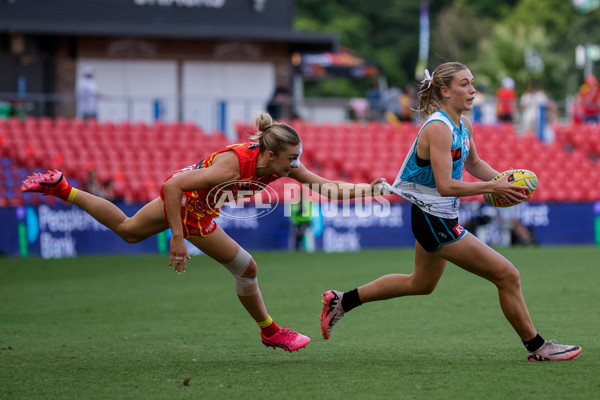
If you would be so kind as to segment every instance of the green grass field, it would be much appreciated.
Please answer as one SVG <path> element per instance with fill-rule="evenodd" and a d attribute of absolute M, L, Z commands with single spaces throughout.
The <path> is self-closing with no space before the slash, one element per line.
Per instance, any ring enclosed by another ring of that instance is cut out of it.
<path fill-rule="evenodd" d="M 313 338 L 307 348 L 292 354 L 266 348 L 260 341 L 257 327 L 237 301 L 230 274 L 217 263 L 201 255 L 190 260 L 187 273 L 178 276 L 169 269 L 167 256 L 84 257 L 58 260 L 0 258 L 0 398 L 9 399 L 371 399 L 600 399 L 599 359 L 600 305 L 600 249 L 592 247 L 558 247 L 554 248 L 517 248 L 500 250 L 520 269 L 525 298 L 536 327 L 546 339 L 556 338 L 559 343 L 582 345 L 583 354 L 569 362 L 529 363 L 519 339 L 500 312 L 495 286 L 450 264 L 433 295 L 405 298 L 368 304 L 351 312 L 335 328 L 330 341 L 321 340 L 318 322 L 322 290 L 331 289 L 348 290 L 388 273 L 412 271 L 412 250 L 387 250 L 337 254 L 301 254 L 254 252 L 259 268 L 259 282 L 270 314 L 278 322 Z"/>

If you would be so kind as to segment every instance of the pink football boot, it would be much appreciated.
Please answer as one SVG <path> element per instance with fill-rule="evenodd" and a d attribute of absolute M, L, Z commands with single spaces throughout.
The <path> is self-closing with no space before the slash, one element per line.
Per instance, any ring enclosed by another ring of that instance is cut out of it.
<path fill-rule="evenodd" d="M 261 337 L 263 344 L 274 349 L 278 347 L 290 352 L 295 351 L 299 351 L 299 349 L 303 348 L 310 342 L 310 338 L 301 334 L 294 332 L 287 328 L 281 328 L 278 332 L 273 335 L 269 337 L 265 337 L 261 331 Z"/>
<path fill-rule="evenodd" d="M 323 307 L 319 318 L 321 322 L 320 325 L 322 336 L 325 340 L 329 339 L 334 325 L 345 315 L 341 305 L 343 294 L 342 292 L 334 290 L 330 290 L 323 293 L 323 301 L 322 299 Z"/>
<path fill-rule="evenodd" d="M 50 171 L 44 174 L 39 173 L 35 173 L 24 181 L 21 187 L 21 192 L 34 192 L 41 193 L 45 195 L 53 195 L 67 201 L 73 187 L 68 183 L 62 172 L 56 170 Z"/>
<path fill-rule="evenodd" d="M 570 360 L 578 356 L 582 350 L 580 346 L 564 345 L 556 344 L 555 340 L 547 341 L 537 350 L 533 352 L 528 351 L 527 354 L 528 360 L 533 362 L 540 361 L 557 361 Z"/>

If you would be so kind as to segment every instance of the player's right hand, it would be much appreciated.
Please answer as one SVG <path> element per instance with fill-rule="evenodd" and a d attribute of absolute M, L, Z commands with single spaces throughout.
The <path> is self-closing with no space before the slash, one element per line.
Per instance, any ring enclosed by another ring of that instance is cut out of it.
<path fill-rule="evenodd" d="M 175 272 L 179 274 L 186 271 L 187 261 L 190 257 L 187 251 L 187 247 L 183 238 L 178 236 L 172 236 L 170 243 L 170 253 L 169 268 L 174 267 Z"/>

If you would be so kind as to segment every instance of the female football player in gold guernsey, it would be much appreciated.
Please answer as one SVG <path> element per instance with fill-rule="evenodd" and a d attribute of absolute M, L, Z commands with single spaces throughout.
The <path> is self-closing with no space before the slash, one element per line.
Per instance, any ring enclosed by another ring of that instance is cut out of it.
<path fill-rule="evenodd" d="M 543 339 L 534 327 L 522 294 L 519 272 L 507 259 L 466 231 L 458 222 L 458 201 L 460 197 L 492 193 L 512 203 L 521 201 L 526 197 L 519 192 L 519 187 L 508 183 L 509 174 L 500 179 L 492 181 L 499 173 L 477 156 L 471 123 L 461 114 L 472 110 L 475 91 L 473 77 L 469 69 L 461 63 L 451 62 L 440 65 L 430 76 L 427 70 L 418 95 L 420 103 L 418 111 L 426 119 L 393 185 L 382 184 L 388 189 L 412 202 L 412 229 L 416 239 L 415 250 L 415 266 L 412 274 L 389 274 L 348 292 L 330 290 L 323 293 L 323 308 L 320 316 L 322 336 L 328 340 L 333 327 L 347 312 L 364 303 L 404 296 L 429 294 L 434 290 L 443 273 L 448 261 L 495 284 L 497 288 L 502 311 L 526 347 L 528 361 L 569 360 L 581 354 L 580 346 L 561 345 Z M 463 167 L 482 182 L 462 182 Z"/>
<path fill-rule="evenodd" d="M 234 182 L 256 185 L 257 190 L 278 178 L 286 176 L 306 185 L 330 198 L 342 199 L 345 195 L 350 198 L 372 194 L 374 186 L 383 180 L 379 179 L 370 184 L 355 184 L 328 180 L 311 172 L 299 162 L 303 146 L 297 132 L 289 125 L 273 122 L 269 114 L 261 113 L 256 118 L 257 134 L 252 137 L 255 142 L 232 145 L 218 150 L 196 164 L 175 172 L 164 184 L 158 197 L 143 207 L 133 217 L 127 217 L 114 203 L 70 186 L 61 172 L 55 170 L 44 174 L 35 173 L 24 182 L 20 190 L 27 192 L 40 192 L 47 195 L 53 195 L 78 206 L 129 243 L 139 242 L 170 227 L 173 233 L 170 245 L 170 265 L 179 273 L 186 270 L 188 254 L 184 238 L 228 269 L 234 277 L 234 285 L 239 300 L 259 326 L 262 342 L 269 347 L 279 347 L 290 352 L 304 347 L 311 341 L 308 337 L 278 326 L 267 312 L 257 281 L 257 265 L 252 256 L 230 237 L 214 221 L 219 215 L 219 206 L 209 196 L 211 189 Z M 235 199 L 241 192 L 250 192 L 234 184 L 230 187 Z"/>

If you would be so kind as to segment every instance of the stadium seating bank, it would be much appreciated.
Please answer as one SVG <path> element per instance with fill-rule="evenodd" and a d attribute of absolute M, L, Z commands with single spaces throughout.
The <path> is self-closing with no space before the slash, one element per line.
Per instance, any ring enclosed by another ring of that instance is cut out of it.
<path fill-rule="evenodd" d="M 127 245 L 76 207 L 68 206 L 55 198 L 19 192 L 20 181 L 33 171 L 44 170 L 50 166 L 62 169 L 76 186 L 84 187 L 89 170 L 96 170 L 100 182 L 113 181 L 116 200 L 130 216 L 144 203 L 156 197 L 163 181 L 173 170 L 195 163 L 217 148 L 230 143 L 220 132 L 207 133 L 192 123 L 120 124 L 61 119 L 0 119 L 0 221 L 0 254 L 62 257 L 80 254 L 153 252 L 167 252 L 168 237 L 166 233 L 136 245 Z M 499 169 L 507 169 L 512 166 L 534 170 L 540 179 L 539 188 L 529 202 L 510 209 L 512 216 L 531 228 L 540 245 L 595 243 L 600 223 L 600 179 L 598 133 L 595 126 L 575 127 L 557 127 L 557 141 L 547 146 L 534 137 L 519 137 L 511 124 L 490 126 L 476 126 L 479 154 Z M 418 129 L 414 124 L 352 123 L 333 125 L 291 121 L 305 142 L 302 161 L 308 168 L 332 179 L 367 181 L 382 176 L 392 181 Z M 383 201 L 356 204 L 330 203 L 315 199 L 314 206 L 319 208 L 313 223 L 317 249 L 328 251 L 353 251 L 373 247 L 408 247 L 413 245 L 409 222 L 409 204 L 394 196 L 385 196 Z M 287 249 L 290 224 L 285 204 L 286 196 L 285 185 L 292 182 L 284 178 L 272 185 L 279 201 L 267 214 L 250 206 L 227 209 L 218 221 L 239 243 L 250 249 Z M 252 127 L 237 125 L 239 141 L 246 141 Z M 471 217 L 468 206 L 461 217 L 462 224 Z M 464 199 L 465 204 L 481 200 L 480 196 Z M 526 156 L 516 149 L 529 149 Z M 255 229 L 260 229 L 261 235 L 257 237 Z M 581 136 L 581 128 L 589 134 Z"/>
<path fill-rule="evenodd" d="M 0 206 L 15 206 L 27 204 L 55 203 L 54 199 L 35 195 L 22 196 L 16 184 L 34 169 L 57 168 L 77 183 L 85 181 L 90 170 L 95 170 L 100 182 L 112 181 L 116 197 L 127 202 L 147 202 L 155 198 L 162 183 L 174 170 L 196 163 L 216 149 L 232 142 L 245 142 L 253 132 L 252 126 L 236 125 L 237 140 L 228 139 L 220 131 L 206 132 L 194 123 L 170 122 L 143 123 L 82 121 L 78 119 L 28 117 L 23 121 L 13 117 L 8 119 L 0 119 L 0 162 L 2 166 L 0 177 Z M 505 170 L 511 167 L 531 170 L 537 174 L 540 184 L 530 202 L 591 202 L 600 200 L 600 169 L 598 165 L 600 156 L 600 129 L 595 126 L 556 126 L 557 141 L 547 146 L 534 136 L 520 137 L 511 124 L 475 126 L 478 154 L 498 170 Z M 291 125 L 298 131 L 303 141 L 304 152 L 301 160 L 307 167 L 331 179 L 366 182 L 383 176 L 392 182 L 419 128 L 409 123 L 398 125 L 376 122 L 365 124 L 353 122 L 332 125 L 301 121 L 290 121 Z M 464 179 L 468 181 L 474 179 L 467 173 Z"/>

